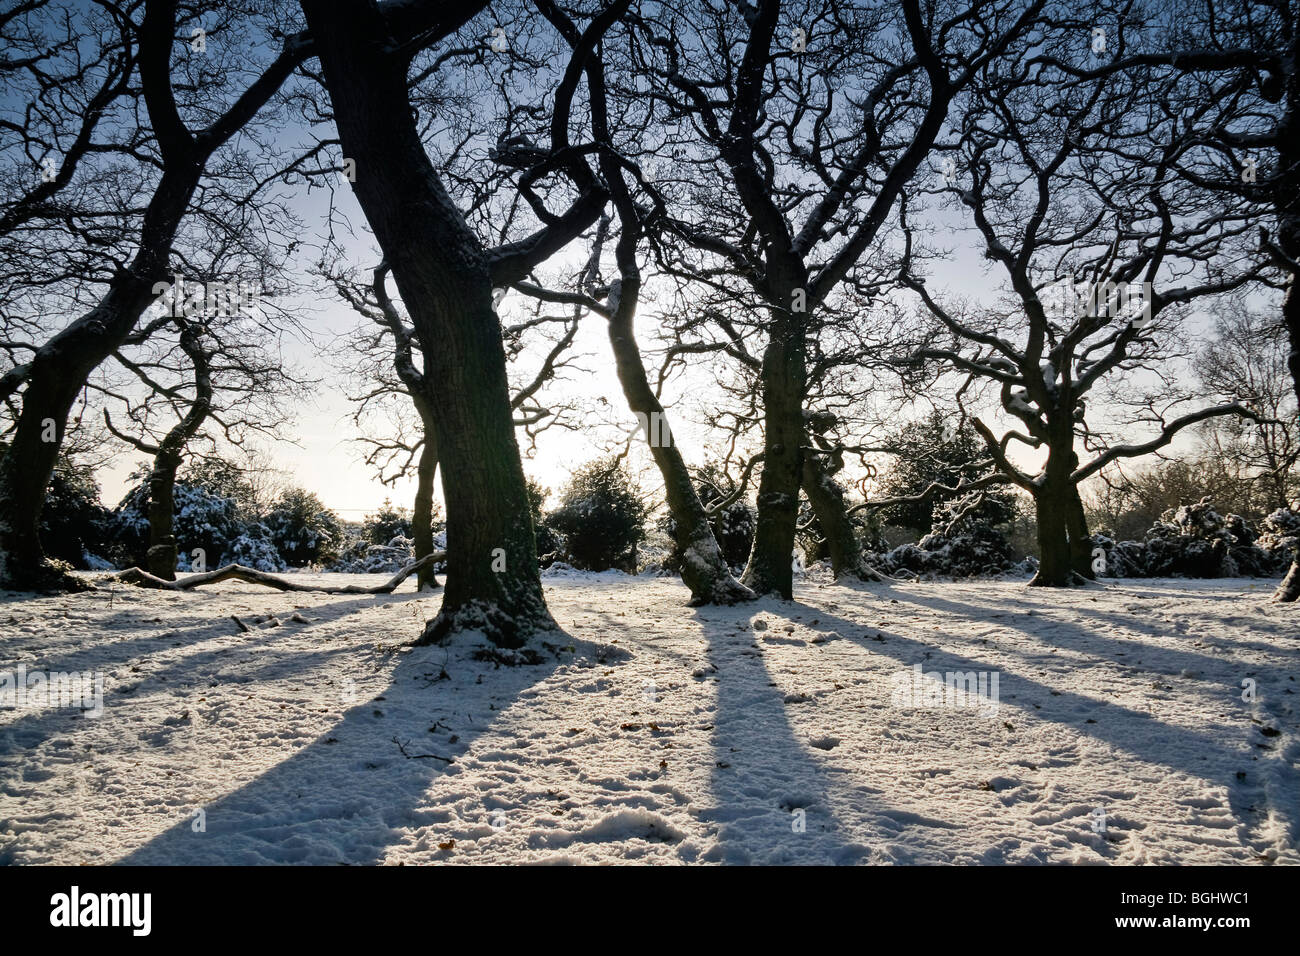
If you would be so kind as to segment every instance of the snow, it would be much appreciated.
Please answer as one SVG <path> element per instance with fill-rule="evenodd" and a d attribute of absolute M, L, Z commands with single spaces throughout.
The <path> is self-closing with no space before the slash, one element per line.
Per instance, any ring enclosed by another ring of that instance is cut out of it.
<path fill-rule="evenodd" d="M 48 597 L 7 595 L 0 606 L 0 670 L 103 671 L 104 715 L 88 719 L 75 709 L 0 709 L 0 863 L 581 863 L 617 861 L 751 863 L 1297 863 L 1300 816 L 1300 640 L 1297 608 L 1270 602 L 1271 582 L 1135 580 L 1065 591 L 1027 587 L 1017 580 L 836 585 L 814 571 L 797 582 L 794 603 L 768 598 L 739 607 L 687 609 L 688 591 L 674 578 L 568 571 L 543 578 L 559 631 L 536 642 L 542 664 L 498 667 L 475 656 L 484 644 L 464 634 L 447 647 L 404 648 L 439 607 L 439 591 L 376 596 L 283 594 L 234 582 L 188 594 L 133 589 Z M 901 705 L 890 693 L 916 664 L 926 672 L 987 672 L 999 675 L 997 709 Z M 381 575 L 304 575 L 336 583 L 379 583 Z M 1255 699 L 1243 701 L 1243 681 L 1255 681 Z"/>

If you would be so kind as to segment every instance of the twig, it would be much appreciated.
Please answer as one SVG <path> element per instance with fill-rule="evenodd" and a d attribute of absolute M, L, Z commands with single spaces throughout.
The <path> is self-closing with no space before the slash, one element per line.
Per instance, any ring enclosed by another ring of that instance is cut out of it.
<path fill-rule="evenodd" d="M 395 736 L 391 739 L 398 747 L 402 755 L 408 759 L 435 759 L 450 763 L 455 761 L 451 758 L 445 757 L 434 754 L 411 754 L 407 752 L 402 742 Z"/>

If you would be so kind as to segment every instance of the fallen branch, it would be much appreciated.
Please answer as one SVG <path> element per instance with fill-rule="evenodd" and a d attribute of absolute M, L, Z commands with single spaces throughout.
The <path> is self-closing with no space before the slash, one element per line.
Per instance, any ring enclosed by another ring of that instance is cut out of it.
<path fill-rule="evenodd" d="M 116 580 L 146 588 L 177 591 L 187 591 L 197 587 L 235 579 L 284 591 L 338 594 L 387 594 L 393 592 L 406 578 L 424 568 L 446 560 L 446 551 L 438 551 L 409 563 L 384 584 L 370 587 L 351 585 L 336 587 L 306 585 L 237 564 L 232 564 L 210 572 L 195 574 L 173 581 L 164 580 L 136 567 L 119 572 L 114 576 Z"/>

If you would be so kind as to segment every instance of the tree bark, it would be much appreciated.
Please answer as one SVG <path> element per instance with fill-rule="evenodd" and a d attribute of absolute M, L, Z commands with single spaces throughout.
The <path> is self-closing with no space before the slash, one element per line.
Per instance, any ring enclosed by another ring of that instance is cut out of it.
<path fill-rule="evenodd" d="M 149 520 L 150 539 L 146 557 L 146 563 L 151 574 L 166 580 L 174 580 L 178 553 L 176 540 L 173 532 L 174 488 L 177 471 L 181 462 L 179 455 L 160 453 L 156 456 L 148 481 L 150 497 Z"/>
<path fill-rule="evenodd" d="M 434 549 L 432 518 L 434 494 L 434 484 L 438 463 L 437 439 L 430 425 L 426 423 L 424 431 L 424 442 L 417 468 L 417 484 L 412 516 L 412 530 L 414 541 L 414 556 L 418 560 L 432 553 Z M 431 564 L 420 568 L 417 579 L 417 591 L 422 591 L 427 587 L 434 590 L 439 586 Z"/>
<path fill-rule="evenodd" d="M 1072 571 L 1089 580 L 1095 579 L 1096 575 L 1092 567 L 1092 555 L 1091 538 L 1088 531 L 1086 515 L 1077 485 L 1071 483 L 1067 490 L 1067 499 L 1066 524 L 1070 550 Z"/>
<path fill-rule="evenodd" d="M 764 458 L 757 499 L 757 522 L 752 551 L 741 581 L 758 594 L 775 593 L 787 601 L 792 598 L 792 565 L 802 468 L 804 431 L 803 408 L 806 383 L 805 330 L 803 315 L 778 308 L 774 315 L 771 338 L 763 356 L 761 376 L 765 431 Z"/>
<path fill-rule="evenodd" d="M 878 581 L 882 578 L 864 562 L 860 543 L 845 504 L 843 490 L 834 478 L 824 455 L 804 453 L 802 468 L 802 487 L 825 538 L 834 576 L 838 579 L 844 576 L 851 576 L 868 581 Z"/>
<path fill-rule="evenodd" d="M 1073 578 L 1072 560 L 1068 528 L 1068 497 L 1060 487 L 1044 485 L 1034 496 L 1039 550 L 1039 568 L 1031 582 L 1031 586 L 1068 587 Z"/>
<path fill-rule="evenodd" d="M 166 580 L 174 580 L 178 553 L 177 543 L 174 534 L 174 492 L 177 472 L 182 462 L 185 448 L 211 412 L 213 393 L 209 356 L 202 342 L 202 332 L 199 326 L 178 319 L 181 324 L 180 345 L 193 364 L 195 379 L 195 396 L 187 413 L 166 435 L 156 450 L 154 464 L 149 477 L 150 501 L 149 515 L 150 543 L 147 554 L 147 563 L 151 573 Z"/>
<path fill-rule="evenodd" d="M 1290 51 L 1292 67 L 1285 81 L 1285 110 L 1277 131 L 1278 153 L 1278 170 L 1274 192 L 1274 205 L 1277 217 L 1278 245 L 1286 258 L 1289 275 L 1282 311 L 1290 348 L 1287 362 L 1298 404 L 1300 401 L 1300 278 L 1295 265 L 1300 262 L 1300 147 L 1297 143 L 1300 120 L 1300 72 L 1295 67 L 1295 56 L 1300 53 L 1300 34 L 1292 33 Z M 1293 602 L 1300 598 L 1300 550 L 1298 550 L 1287 574 L 1274 595 L 1278 601 Z"/>
<path fill-rule="evenodd" d="M 520 646 L 532 631 L 555 627 L 543 597 L 525 481 L 512 424 L 500 327 L 493 308 L 493 285 L 486 252 L 445 190 L 420 141 L 408 95 L 406 57 L 394 49 L 381 15 L 372 4 L 303 1 L 303 6 L 323 70 L 344 152 L 356 162 L 355 194 L 385 254 L 414 325 L 430 385 L 447 508 L 447 571 L 442 612 L 425 627 L 424 642 L 440 641 L 458 629 L 480 629 L 498 646 Z"/>
<path fill-rule="evenodd" d="M 640 285 L 639 277 L 625 273 L 611 291 L 608 333 L 619 379 L 630 410 L 641 419 L 651 453 L 664 481 L 667 503 L 673 519 L 675 541 L 682 556 L 682 579 L 691 592 L 690 606 L 729 605 L 756 598 L 754 592 L 733 578 L 710 526 L 707 513 L 699 498 L 684 460 L 665 423 L 663 407 L 650 387 L 635 337 L 633 325 Z"/>

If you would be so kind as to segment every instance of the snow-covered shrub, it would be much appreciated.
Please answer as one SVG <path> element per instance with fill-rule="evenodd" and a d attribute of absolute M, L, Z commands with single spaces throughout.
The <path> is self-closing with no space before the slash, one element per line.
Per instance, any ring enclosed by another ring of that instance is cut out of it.
<path fill-rule="evenodd" d="M 223 554 L 220 565 L 238 564 L 264 572 L 282 572 L 286 570 L 286 564 L 273 543 L 269 529 L 264 524 L 258 523 L 250 526 L 233 541 Z M 183 565 L 188 559 L 188 555 L 182 554 L 180 560 Z"/>
<path fill-rule="evenodd" d="M 1244 518 L 1234 514 L 1220 515 L 1207 496 L 1194 504 L 1185 504 L 1165 512 L 1146 534 L 1141 546 L 1141 574 L 1154 577 L 1173 576 L 1209 578 L 1231 576 L 1265 576 L 1280 573 L 1283 562 L 1279 560 L 1279 552 L 1260 547 L 1258 534 Z M 1126 552 L 1136 558 L 1137 548 L 1128 548 Z"/>
<path fill-rule="evenodd" d="M 352 573 L 372 573 L 395 574 L 414 559 L 414 539 L 396 534 L 384 544 L 373 544 L 363 539 L 354 539 L 342 552 L 328 570 L 332 571 Z"/>
<path fill-rule="evenodd" d="M 276 549 L 284 560 L 292 567 L 333 560 L 343 541 L 343 527 L 337 516 L 325 507 L 317 496 L 301 488 L 292 488 L 283 492 L 264 519 Z"/>
<path fill-rule="evenodd" d="M 87 551 L 83 551 L 80 567 L 93 571 L 111 571 L 115 569 L 113 563 L 97 555 Z"/>
<path fill-rule="evenodd" d="M 645 537 L 644 526 L 647 512 L 620 461 L 616 459 L 594 461 L 575 472 L 561 497 L 560 506 L 546 518 L 546 524 L 562 537 L 559 558 L 579 569 L 597 571 L 613 568 L 636 573 L 636 546 Z"/>
<path fill-rule="evenodd" d="M 61 455 L 52 472 L 41 511 L 39 530 L 41 544 L 47 556 L 64 561 L 77 568 L 99 570 L 95 563 L 107 564 L 95 554 L 104 551 L 108 543 L 108 526 L 112 514 L 99 502 L 100 490 L 92 468 L 73 461 L 66 455 Z M 0 444 L 0 456 L 4 449 Z"/>
<path fill-rule="evenodd" d="M 178 552 L 183 555 L 187 566 L 194 550 L 202 549 L 208 567 L 213 567 L 218 556 L 225 555 L 244 530 L 235 501 L 215 492 L 206 485 L 188 481 L 177 481 L 174 490 L 173 534 L 176 539 Z M 149 496 L 147 472 L 136 472 L 141 480 L 132 488 L 113 512 L 110 523 L 114 555 L 122 566 L 145 566 L 150 532 L 148 516 Z"/>
<path fill-rule="evenodd" d="M 941 503 L 936 509 L 934 527 L 940 529 L 924 536 L 919 542 L 904 544 L 882 554 L 872 555 L 868 563 L 892 574 L 904 571 L 917 575 L 931 575 L 961 577 L 1000 574 L 1011 570 L 1016 566 L 1012 558 L 1012 548 L 1002 528 L 978 508 L 963 512 L 965 505 L 962 500 Z"/>
<path fill-rule="evenodd" d="M 1256 544 L 1271 557 L 1280 570 L 1285 568 L 1294 558 L 1297 551 L 1300 547 L 1300 513 L 1288 508 L 1273 511 L 1261 521 L 1261 532 Z"/>
<path fill-rule="evenodd" d="M 362 525 L 362 536 L 372 545 L 384 545 L 397 536 L 412 538 L 411 513 L 407 508 L 393 506 L 390 500 L 386 499 L 375 514 L 365 516 Z"/>
<path fill-rule="evenodd" d="M 987 454 L 983 441 L 968 422 L 956 427 L 952 413 L 935 410 L 928 417 L 909 422 L 888 438 L 886 444 L 895 450 L 893 461 L 880 480 L 880 496 L 887 498 L 917 496 L 936 482 L 951 487 L 979 478 L 986 468 Z M 949 500 L 941 497 L 934 500 L 905 502 L 885 509 L 879 513 L 881 523 L 906 528 L 923 535 L 942 527 L 939 509 Z M 987 488 L 973 511 L 991 525 L 1002 525 L 1012 520 L 1016 511 L 1016 496 L 1009 486 Z"/>
<path fill-rule="evenodd" d="M 1104 563 L 1098 577 L 1139 577 L 1145 575 L 1146 559 L 1146 549 L 1144 543 L 1135 541 L 1116 541 L 1108 529 L 1092 536 L 1090 554 L 1096 556 L 1096 548 L 1101 548 Z"/>
<path fill-rule="evenodd" d="M 560 557 L 559 553 L 563 546 L 563 539 L 547 522 L 543 514 L 543 506 L 551 491 L 534 478 L 526 477 L 526 488 L 535 535 L 536 551 L 542 568 L 548 567 Z"/>

